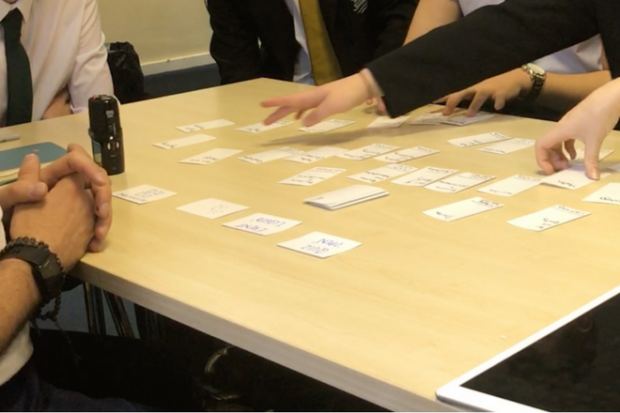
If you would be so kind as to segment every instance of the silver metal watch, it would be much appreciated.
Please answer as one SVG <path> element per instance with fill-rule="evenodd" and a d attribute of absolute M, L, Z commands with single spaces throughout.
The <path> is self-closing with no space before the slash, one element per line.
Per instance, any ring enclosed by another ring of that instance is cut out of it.
<path fill-rule="evenodd" d="M 537 65 L 532 63 L 525 64 L 521 67 L 529 76 L 532 83 L 532 86 L 529 93 L 525 98 L 525 100 L 531 102 L 535 100 L 539 96 L 541 92 L 547 77 L 547 73 L 544 69 Z"/>

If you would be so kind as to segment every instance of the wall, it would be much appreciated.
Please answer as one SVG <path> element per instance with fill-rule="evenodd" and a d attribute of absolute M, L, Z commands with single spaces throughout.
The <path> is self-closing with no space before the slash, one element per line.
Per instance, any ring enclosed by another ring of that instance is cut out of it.
<path fill-rule="evenodd" d="M 208 52 L 211 35 L 208 16 L 204 0 L 98 0 L 103 29 L 108 42 L 121 41 L 129 41 L 135 46 L 140 56 L 144 71 L 147 75 L 213 64 Z"/>

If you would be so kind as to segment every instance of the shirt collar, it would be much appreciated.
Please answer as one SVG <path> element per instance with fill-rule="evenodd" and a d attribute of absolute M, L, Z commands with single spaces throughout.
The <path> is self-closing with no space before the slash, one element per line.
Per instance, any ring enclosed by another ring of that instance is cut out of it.
<path fill-rule="evenodd" d="M 24 19 L 24 22 L 27 23 L 29 19 L 32 6 L 32 0 L 19 0 L 14 4 L 9 4 L 1 0 L 0 1 L 0 21 L 5 18 L 12 9 L 18 8 L 22 14 Z"/>

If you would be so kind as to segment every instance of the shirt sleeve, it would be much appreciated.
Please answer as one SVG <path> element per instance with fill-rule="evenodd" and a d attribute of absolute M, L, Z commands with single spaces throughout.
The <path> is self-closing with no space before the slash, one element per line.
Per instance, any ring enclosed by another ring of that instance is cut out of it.
<path fill-rule="evenodd" d="M 455 23 L 441 27 L 389 54 L 370 63 L 368 67 L 384 94 L 384 101 L 390 116 L 399 116 L 418 107 L 425 105 L 439 98 L 515 68 L 539 58 L 584 41 L 598 33 L 595 6 L 591 0 L 509 0 L 500 5 L 483 7 Z"/>
<path fill-rule="evenodd" d="M 112 80 L 107 61 L 107 51 L 105 45 L 105 38 L 102 32 L 100 18 L 96 0 L 84 0 L 84 9 L 77 56 L 68 86 L 71 102 L 71 108 L 74 113 L 79 113 L 87 110 L 89 97 L 99 94 L 113 95 L 114 91 Z"/>

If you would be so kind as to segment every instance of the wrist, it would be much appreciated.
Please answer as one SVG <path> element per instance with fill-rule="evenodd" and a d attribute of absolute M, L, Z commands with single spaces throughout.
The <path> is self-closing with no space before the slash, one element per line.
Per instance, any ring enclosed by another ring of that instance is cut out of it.
<path fill-rule="evenodd" d="M 381 89 L 375 80 L 370 70 L 365 68 L 359 72 L 359 76 L 360 76 L 366 88 L 366 98 L 368 99 L 379 98 L 383 96 L 382 90 Z"/>
<path fill-rule="evenodd" d="M 547 73 L 544 69 L 537 65 L 532 63 L 524 65 L 520 68 L 530 79 L 530 83 L 529 92 L 524 96 L 524 100 L 531 102 L 535 101 L 540 94 L 546 81 Z"/>
<path fill-rule="evenodd" d="M 36 282 L 32 274 L 31 266 L 24 261 L 16 258 L 10 258 L 5 260 L 0 261 L 0 274 L 3 281 L 7 285 L 3 288 L 11 287 L 17 289 L 28 297 L 28 302 L 31 302 L 35 305 L 41 302 L 42 298 Z"/>

